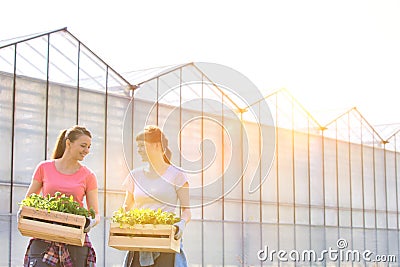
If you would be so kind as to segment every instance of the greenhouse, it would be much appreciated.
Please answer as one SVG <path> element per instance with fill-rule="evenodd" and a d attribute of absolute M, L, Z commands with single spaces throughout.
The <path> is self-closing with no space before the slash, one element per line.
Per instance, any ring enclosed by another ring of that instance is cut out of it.
<path fill-rule="evenodd" d="M 263 96 L 247 78 L 226 66 L 201 62 L 167 66 L 122 73 L 110 66 L 65 28 L 54 31 L 34 34 L 0 42 L 0 136 L 3 143 L 0 164 L 0 220 L 1 229 L 0 238 L 5 244 L 0 262 L 0 266 L 21 266 L 29 238 L 21 235 L 17 228 L 16 213 L 30 183 L 34 169 L 39 162 L 50 158 L 56 138 L 61 130 L 77 124 L 86 126 L 93 134 L 91 153 L 83 162 L 95 172 L 98 180 L 101 221 L 89 234 L 97 255 L 97 266 L 121 266 L 126 252 L 108 246 L 110 218 L 123 203 L 125 192 L 122 184 L 129 171 L 142 163 L 136 151 L 135 135 L 147 124 L 159 125 L 169 138 L 173 164 L 186 171 L 190 185 L 192 219 L 187 225 L 184 236 L 184 247 L 189 266 L 374 266 L 378 255 L 396 264 L 400 250 L 399 225 L 399 146 L 397 139 L 400 131 L 393 127 L 374 127 L 355 107 L 334 117 L 323 125 L 284 88 Z M 316 258 L 301 259 L 302 254 L 316 251 Z M 333 256 L 327 253 L 330 249 L 338 252 Z M 282 251 L 279 257 L 270 251 Z M 356 258 L 345 259 L 350 254 Z"/>

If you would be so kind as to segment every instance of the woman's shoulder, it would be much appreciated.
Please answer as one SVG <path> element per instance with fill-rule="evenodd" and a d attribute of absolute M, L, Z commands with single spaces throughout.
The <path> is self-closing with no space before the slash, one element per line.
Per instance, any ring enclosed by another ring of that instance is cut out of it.
<path fill-rule="evenodd" d="M 166 178 L 170 180 L 172 182 L 177 185 L 181 185 L 187 181 L 187 177 L 184 171 L 179 168 L 179 167 L 171 165 L 167 170 L 167 173 Z"/>
<path fill-rule="evenodd" d="M 129 174 L 130 175 L 135 177 L 139 176 L 144 175 L 144 172 L 145 166 L 141 166 L 137 167 L 131 170 Z"/>
<path fill-rule="evenodd" d="M 173 175 L 174 176 L 181 175 L 185 175 L 185 174 L 181 169 L 176 166 L 172 165 L 170 165 L 167 170 L 167 172 Z"/>
<path fill-rule="evenodd" d="M 88 175 L 95 175 L 95 174 L 93 170 L 87 166 L 83 164 L 81 164 L 81 171 Z"/>
<path fill-rule="evenodd" d="M 45 167 L 46 168 L 52 166 L 53 166 L 54 162 L 54 159 L 49 159 L 47 160 L 43 160 L 38 163 L 37 168 L 41 167 Z"/>

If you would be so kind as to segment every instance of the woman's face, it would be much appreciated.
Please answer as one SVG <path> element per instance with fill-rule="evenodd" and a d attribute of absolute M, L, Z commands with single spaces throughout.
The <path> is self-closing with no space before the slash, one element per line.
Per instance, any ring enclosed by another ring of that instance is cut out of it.
<path fill-rule="evenodd" d="M 89 136 L 85 135 L 81 135 L 75 141 L 71 142 L 69 142 L 70 144 L 69 149 L 70 147 L 69 152 L 73 158 L 75 158 L 79 161 L 83 160 L 86 155 L 89 154 L 91 145 L 91 139 Z"/>
<path fill-rule="evenodd" d="M 152 158 L 155 153 L 159 153 L 158 148 L 158 143 L 153 143 L 142 141 L 137 141 L 137 151 L 140 156 L 143 159 L 141 160 L 146 162 L 149 161 L 149 158 Z"/>

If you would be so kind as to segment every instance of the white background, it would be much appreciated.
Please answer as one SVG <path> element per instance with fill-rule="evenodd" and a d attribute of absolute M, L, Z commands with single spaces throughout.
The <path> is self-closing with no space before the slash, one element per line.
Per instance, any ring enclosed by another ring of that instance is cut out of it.
<path fill-rule="evenodd" d="M 371 124 L 387 124 L 400 122 L 398 116 L 400 109 L 397 98 L 397 92 L 400 88 L 400 0 L 337 0 L 333 1 L 317 0 L 237 1 L 228 0 L 178 1 L 133 1 L 29 1 L 8 0 L 1 3 L 0 22 L 0 40 L 66 27 L 73 34 L 116 70 L 121 72 L 196 61 L 213 62 L 226 65 L 240 71 L 254 82 L 265 95 L 281 88 L 286 88 L 323 124 L 355 105 Z"/>

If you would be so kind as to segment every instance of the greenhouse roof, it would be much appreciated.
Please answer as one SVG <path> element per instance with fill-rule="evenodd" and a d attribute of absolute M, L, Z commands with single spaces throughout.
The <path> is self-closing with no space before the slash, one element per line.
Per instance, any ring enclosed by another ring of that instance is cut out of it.
<path fill-rule="evenodd" d="M 130 88 L 130 83 L 126 80 L 68 31 L 66 27 L 53 31 L 45 32 L 33 34 L 11 39 L 0 41 L 0 71 L 4 73 L 14 73 L 19 76 L 23 76 L 36 79 L 47 80 L 51 82 L 78 87 L 104 91 L 106 87 L 110 90 L 117 87 L 116 91 L 125 91 L 120 88 Z M 107 85 L 104 83 L 107 78 Z"/>
<path fill-rule="evenodd" d="M 165 66 L 121 73 L 117 72 L 65 28 L 33 34 L 6 40 L 0 41 L 0 72 L 4 74 L 31 78 L 70 86 L 72 88 L 84 88 L 88 90 L 111 93 L 127 97 L 134 97 L 149 101 L 199 110 L 216 114 L 227 114 L 230 110 L 234 116 L 240 114 L 246 120 L 253 120 L 247 111 L 263 102 L 268 104 L 274 123 L 279 127 L 299 131 L 320 133 L 325 132 L 327 136 L 338 136 L 337 131 L 344 133 L 341 139 L 359 142 L 364 138 L 363 131 L 368 131 L 371 141 L 367 142 L 385 144 L 398 135 L 400 124 L 372 126 L 355 107 L 343 112 L 330 115 L 331 121 L 323 125 L 285 89 L 280 89 L 265 96 L 251 95 L 246 98 L 241 97 L 241 93 L 246 92 L 253 85 L 244 79 L 235 80 L 236 83 L 225 85 L 215 78 L 219 76 L 206 70 L 204 63 L 189 63 Z M 198 99 L 209 99 L 206 103 L 199 104 Z M 347 128 L 351 124 L 350 136 Z"/>

